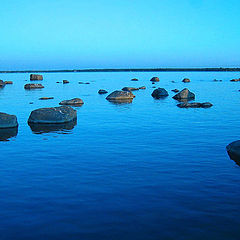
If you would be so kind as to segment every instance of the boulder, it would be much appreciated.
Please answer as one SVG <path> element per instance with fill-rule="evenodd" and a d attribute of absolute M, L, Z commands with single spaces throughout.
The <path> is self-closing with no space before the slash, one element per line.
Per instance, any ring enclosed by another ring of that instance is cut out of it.
<path fill-rule="evenodd" d="M 153 77 L 153 79 L 152 77 L 150 81 L 155 82 L 159 82 L 160 81 L 158 77 Z"/>
<path fill-rule="evenodd" d="M 5 86 L 5 82 L 2 80 L 0 80 L 0 88 L 3 88 Z"/>
<path fill-rule="evenodd" d="M 165 97 L 167 97 L 169 95 L 167 91 L 163 88 L 158 88 L 154 90 L 151 95 L 152 95 L 153 98 L 158 99 Z"/>
<path fill-rule="evenodd" d="M 39 100 L 47 100 L 54 99 L 54 97 L 43 97 L 39 98 Z"/>
<path fill-rule="evenodd" d="M 212 104 L 208 102 L 203 103 L 195 102 L 191 103 L 185 102 L 187 103 L 181 103 L 177 105 L 179 108 L 209 108 L 213 106 Z"/>
<path fill-rule="evenodd" d="M 185 77 L 182 81 L 182 82 L 187 83 L 191 82 L 190 81 L 190 79 L 186 78 Z"/>
<path fill-rule="evenodd" d="M 238 141 L 235 141 L 231 143 L 228 145 L 227 145 L 226 149 L 228 154 L 231 159 L 235 161 L 239 164 L 240 162 L 240 140 L 236 140 Z"/>
<path fill-rule="evenodd" d="M 29 115 L 28 123 L 33 124 L 53 124 L 64 123 L 73 121 L 77 119 L 77 115 L 76 110 L 69 106 L 59 106 L 61 107 L 43 108 L 37 109 L 31 112 L 30 117 Z"/>
<path fill-rule="evenodd" d="M 13 128 L 18 127 L 17 117 L 15 115 L 11 115 L 4 113 L 1 112 L 0 115 L 0 129 L 5 128 Z"/>
<path fill-rule="evenodd" d="M 135 96 L 131 93 L 133 92 L 125 91 L 119 91 L 117 90 L 113 92 L 106 97 L 107 100 L 111 101 L 122 100 L 126 100 L 133 99 Z"/>
<path fill-rule="evenodd" d="M 103 89 L 101 89 L 97 92 L 100 94 L 105 94 L 109 92 Z"/>
<path fill-rule="evenodd" d="M 35 89 L 40 89 L 45 87 L 41 84 L 27 84 L 23 87 L 28 90 Z"/>
<path fill-rule="evenodd" d="M 43 80 L 43 76 L 39 74 L 30 74 L 30 79 L 31 81 L 38 80 Z"/>
<path fill-rule="evenodd" d="M 132 81 L 138 81 L 138 79 L 137 78 L 133 78 L 133 79 L 130 80 Z"/>
<path fill-rule="evenodd" d="M 11 81 L 6 81 L 3 83 L 8 84 L 13 84 L 13 82 Z"/>
<path fill-rule="evenodd" d="M 196 99 L 195 98 L 195 94 L 191 92 L 186 88 L 183 89 L 183 90 L 178 93 L 174 96 L 172 97 L 175 99 L 179 101 L 183 101 Z"/>
<path fill-rule="evenodd" d="M 171 91 L 176 93 L 180 91 L 178 89 L 174 89 L 172 90 Z"/>
<path fill-rule="evenodd" d="M 59 105 L 66 105 L 79 106 L 83 104 L 84 104 L 83 100 L 79 98 L 74 98 L 70 100 L 64 100 L 59 103 Z"/>
<path fill-rule="evenodd" d="M 139 90 L 139 88 L 129 87 L 125 87 L 121 89 L 124 91 L 134 91 Z"/>
<path fill-rule="evenodd" d="M 68 84 L 70 82 L 67 80 L 63 80 L 63 84 Z"/>

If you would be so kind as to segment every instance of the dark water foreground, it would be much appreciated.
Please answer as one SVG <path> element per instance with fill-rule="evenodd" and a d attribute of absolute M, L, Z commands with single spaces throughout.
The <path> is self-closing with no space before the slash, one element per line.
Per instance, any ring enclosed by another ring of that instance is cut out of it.
<path fill-rule="evenodd" d="M 19 123 L 18 132 L 12 132 L 6 140 L 0 142 L 0 240 L 22 239 L 82 239 L 86 240 L 105 239 L 109 240 L 122 239 L 188 239 L 240 239 L 240 211 L 239 207 L 240 197 L 240 167 L 228 157 L 225 148 L 228 143 L 239 139 L 240 131 L 239 117 L 240 113 L 240 83 L 228 82 L 233 78 L 239 78 L 239 73 L 152 73 L 61 73 L 57 74 L 44 74 L 43 90 L 25 91 L 23 87 L 29 74 L 1 74 L 0 79 L 14 81 L 14 85 L 9 85 L 0 91 L 0 111 L 17 115 Z M 75 108 L 78 112 L 78 120 L 76 125 L 67 126 L 35 127 L 28 126 L 27 121 L 30 112 L 36 108 L 57 106 L 61 100 L 81 97 L 85 103 L 82 107 Z M 196 101 L 213 103 L 214 107 L 207 109 L 181 109 L 176 106 L 177 102 L 171 98 L 174 94 L 170 90 L 176 88 L 180 89 L 187 87 L 196 94 Z M 111 91 L 127 86 L 138 87 L 145 85 L 148 89 L 135 92 L 136 97 L 131 103 L 119 104 L 109 102 L 105 99 L 106 95 L 98 95 L 97 91 L 101 88 Z M 153 89 L 149 79 L 155 75 L 159 76 L 160 82 L 154 85 L 168 89 L 169 97 L 161 100 L 154 100 L 151 96 Z M 192 82 L 187 84 L 180 82 L 185 77 L 191 78 Z M 55 83 L 66 79 L 71 82 L 65 85 Z M 54 96 L 52 100 L 40 101 L 39 98 Z M 139 78 L 139 82 L 130 82 L 133 77 Z M 223 82 L 212 82 L 214 78 L 223 80 Z M 91 84 L 78 84 L 79 81 Z"/>

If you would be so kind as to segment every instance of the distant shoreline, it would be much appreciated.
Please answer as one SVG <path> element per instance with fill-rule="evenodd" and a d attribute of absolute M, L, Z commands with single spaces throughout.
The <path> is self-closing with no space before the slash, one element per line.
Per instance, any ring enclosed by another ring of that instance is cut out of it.
<path fill-rule="evenodd" d="M 240 68 L 128 68 L 123 68 L 119 69 L 83 69 L 63 70 L 22 70 L 4 71 L 0 71 L 0 73 L 46 73 L 75 72 L 240 72 Z"/>

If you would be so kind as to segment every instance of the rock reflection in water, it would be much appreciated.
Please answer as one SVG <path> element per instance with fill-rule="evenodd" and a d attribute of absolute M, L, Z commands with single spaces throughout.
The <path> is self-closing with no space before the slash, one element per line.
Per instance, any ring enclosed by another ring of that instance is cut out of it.
<path fill-rule="evenodd" d="M 133 99 L 122 99 L 120 100 L 108 100 L 109 102 L 115 105 L 128 104 L 132 103 Z"/>
<path fill-rule="evenodd" d="M 28 123 L 33 133 L 38 134 L 49 133 L 54 132 L 60 134 L 66 134 L 71 133 L 71 130 L 76 126 L 77 122 L 78 121 L 72 121 L 67 123 L 51 124 L 38 124 Z"/>
<path fill-rule="evenodd" d="M 0 141 L 9 141 L 10 138 L 17 136 L 18 132 L 18 128 L 16 127 L 14 128 L 8 128 L 0 129 Z"/>

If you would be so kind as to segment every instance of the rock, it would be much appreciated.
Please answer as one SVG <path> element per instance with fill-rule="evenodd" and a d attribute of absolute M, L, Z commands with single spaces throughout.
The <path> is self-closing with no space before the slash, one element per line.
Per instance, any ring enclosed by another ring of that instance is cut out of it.
<path fill-rule="evenodd" d="M 11 115 L 4 113 L 0 112 L 0 129 L 5 128 L 13 128 L 18 127 L 17 117 L 15 115 Z"/>
<path fill-rule="evenodd" d="M 132 81 L 138 81 L 138 79 L 137 78 L 133 78 L 133 79 L 130 80 Z"/>
<path fill-rule="evenodd" d="M 66 105 L 79 106 L 83 104 L 84 104 L 83 100 L 79 98 L 74 98 L 70 100 L 64 100 L 59 103 L 59 105 Z"/>
<path fill-rule="evenodd" d="M 222 82 L 222 80 L 213 79 L 215 80 L 212 81 L 217 82 Z"/>
<path fill-rule="evenodd" d="M 240 164 L 240 140 L 236 140 L 238 141 L 235 141 L 231 143 L 228 145 L 227 145 L 226 149 L 228 154 L 231 159 L 235 161 L 239 164 Z"/>
<path fill-rule="evenodd" d="M 11 81 L 6 81 L 3 83 L 8 84 L 13 84 L 13 82 Z"/>
<path fill-rule="evenodd" d="M 169 95 L 167 91 L 163 88 L 158 88 L 154 90 L 152 94 L 151 94 L 153 98 L 158 99 L 165 97 L 167 97 Z"/>
<path fill-rule="evenodd" d="M 135 96 L 131 93 L 133 92 L 125 91 L 117 91 L 119 90 L 115 91 L 110 94 L 105 98 L 110 101 L 119 100 L 126 100 L 133 99 Z"/>
<path fill-rule="evenodd" d="M 139 89 L 145 90 L 146 88 L 146 86 L 143 86 L 139 87 Z"/>
<path fill-rule="evenodd" d="M 0 88 L 3 88 L 5 86 L 5 82 L 2 80 L 0 80 Z"/>
<path fill-rule="evenodd" d="M 125 87 L 121 89 L 124 91 L 134 91 L 139 90 L 139 88 L 129 87 Z"/>
<path fill-rule="evenodd" d="M 152 77 L 150 81 L 155 82 L 159 82 L 160 81 L 158 77 L 153 77 L 153 79 Z"/>
<path fill-rule="evenodd" d="M 15 128 L 6 128 L 0 129 L 0 141 L 8 141 L 8 139 L 13 137 L 17 136 L 18 132 L 18 127 L 13 127 Z"/>
<path fill-rule="evenodd" d="M 174 96 L 172 97 L 175 99 L 180 101 L 185 100 L 191 100 L 195 99 L 195 94 L 191 92 L 186 88 L 183 89 L 183 90 L 178 93 Z"/>
<path fill-rule="evenodd" d="M 235 79 L 229 80 L 232 82 L 239 82 L 240 81 L 240 77 L 239 79 Z"/>
<path fill-rule="evenodd" d="M 156 86 L 151 87 L 154 88 L 156 88 Z"/>
<path fill-rule="evenodd" d="M 172 89 L 174 90 L 170 90 L 176 93 L 180 91 L 177 89 Z"/>
<path fill-rule="evenodd" d="M 172 80 L 171 82 L 174 83 L 176 82 Z"/>
<path fill-rule="evenodd" d="M 58 81 L 57 81 L 56 83 L 62 83 Z"/>
<path fill-rule="evenodd" d="M 29 102 L 29 104 L 33 104 L 33 102 Z"/>
<path fill-rule="evenodd" d="M 67 80 L 63 80 L 63 84 L 68 84 L 70 82 Z"/>
<path fill-rule="evenodd" d="M 77 82 L 80 84 L 91 84 L 89 82 L 83 83 L 85 82 Z"/>
<path fill-rule="evenodd" d="M 195 103 L 191 103 L 185 102 L 187 103 L 181 103 L 177 105 L 178 107 L 183 108 L 209 108 L 213 106 L 212 104 L 208 102 L 204 103 L 194 102 Z"/>
<path fill-rule="evenodd" d="M 26 84 L 24 87 L 24 88 L 29 90 L 32 89 L 40 89 L 45 87 L 41 84 Z"/>
<path fill-rule="evenodd" d="M 30 74 L 30 79 L 31 81 L 38 80 L 43 80 L 43 76 L 39 74 Z"/>
<path fill-rule="evenodd" d="M 39 98 L 39 100 L 47 100 L 54 99 L 54 97 L 43 97 Z"/>
<path fill-rule="evenodd" d="M 187 83 L 191 82 L 190 81 L 190 79 L 186 78 L 185 77 L 182 81 L 182 82 Z"/>
<path fill-rule="evenodd" d="M 105 94 L 109 92 L 103 89 L 101 89 L 97 92 L 100 94 Z"/>
<path fill-rule="evenodd" d="M 77 119 L 77 117 L 76 110 L 69 106 L 59 106 L 61 107 L 43 108 L 37 109 L 31 112 L 30 117 L 29 115 L 28 123 L 37 124 L 49 124 L 64 123 L 73 121 Z"/>

